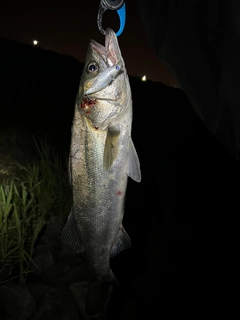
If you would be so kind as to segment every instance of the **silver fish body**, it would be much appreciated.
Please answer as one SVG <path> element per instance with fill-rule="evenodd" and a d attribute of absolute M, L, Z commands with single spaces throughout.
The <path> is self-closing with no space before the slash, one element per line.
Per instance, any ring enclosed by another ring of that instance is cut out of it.
<path fill-rule="evenodd" d="M 76 100 L 72 132 L 69 163 L 69 168 L 73 199 L 72 209 L 62 233 L 62 242 L 78 252 L 84 253 L 91 280 L 103 283 L 114 281 L 114 276 L 110 267 L 110 257 L 115 255 L 131 245 L 130 239 L 122 225 L 124 210 L 124 205 L 128 176 L 140 183 L 141 178 L 140 165 L 131 137 L 132 115 L 132 104 L 131 91 L 128 77 L 118 44 L 117 38 L 113 30 L 107 28 L 105 38 L 105 47 L 92 40 L 90 42 Z M 114 66 L 120 66 L 117 70 Z"/>

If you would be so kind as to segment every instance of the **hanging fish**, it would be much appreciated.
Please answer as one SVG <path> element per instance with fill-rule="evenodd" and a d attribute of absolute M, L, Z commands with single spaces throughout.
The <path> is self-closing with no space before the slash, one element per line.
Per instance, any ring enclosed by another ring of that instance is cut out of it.
<path fill-rule="evenodd" d="M 112 29 L 107 28 L 105 38 L 105 47 L 91 39 L 89 46 L 77 96 L 72 131 L 70 154 L 70 166 L 69 171 L 73 197 L 73 204 L 72 209 L 62 233 L 62 242 L 76 251 L 84 255 L 89 274 L 90 285 L 96 283 L 106 285 L 116 282 L 115 277 L 110 267 L 110 258 L 116 255 L 123 250 L 131 247 L 131 241 L 122 224 L 124 209 L 124 200 L 126 192 L 128 177 L 140 183 L 141 177 L 139 160 L 131 138 L 132 114 L 132 104 L 131 91 L 128 77 L 115 33 Z"/>

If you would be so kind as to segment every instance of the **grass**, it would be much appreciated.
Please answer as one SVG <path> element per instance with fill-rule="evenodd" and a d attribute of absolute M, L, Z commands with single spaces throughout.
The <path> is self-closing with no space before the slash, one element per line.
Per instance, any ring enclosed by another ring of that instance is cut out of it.
<path fill-rule="evenodd" d="M 4 179 L 0 186 L 0 282 L 5 282 L 14 277 L 19 279 L 20 282 L 25 282 L 28 274 L 31 270 L 37 240 L 47 221 L 51 215 L 61 215 L 65 217 L 69 214 L 71 203 L 71 194 L 67 174 L 67 161 L 61 160 L 56 151 L 49 146 L 46 140 L 38 142 L 34 139 L 39 156 L 38 160 L 21 167 L 21 176 Z"/>

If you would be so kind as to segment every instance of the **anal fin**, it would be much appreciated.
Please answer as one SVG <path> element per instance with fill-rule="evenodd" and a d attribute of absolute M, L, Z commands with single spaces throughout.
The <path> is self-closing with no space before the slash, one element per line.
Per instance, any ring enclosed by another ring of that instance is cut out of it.
<path fill-rule="evenodd" d="M 129 236 L 125 230 L 123 226 L 120 229 L 118 237 L 116 241 L 113 245 L 111 253 L 111 257 L 113 257 L 115 256 L 122 251 L 131 247 L 131 240 Z"/>
<path fill-rule="evenodd" d="M 68 217 L 68 219 L 61 233 L 61 241 L 63 245 L 65 245 L 73 250 L 78 253 L 83 253 L 84 251 L 84 247 L 80 239 L 77 228 L 77 223 L 74 217 L 73 213 L 73 209 L 71 209 L 71 211 Z"/>
<path fill-rule="evenodd" d="M 132 140 L 130 140 L 129 147 L 128 172 L 127 171 L 128 176 L 132 178 L 134 181 L 139 182 L 141 181 L 141 175 L 140 164 L 137 153 Z"/>

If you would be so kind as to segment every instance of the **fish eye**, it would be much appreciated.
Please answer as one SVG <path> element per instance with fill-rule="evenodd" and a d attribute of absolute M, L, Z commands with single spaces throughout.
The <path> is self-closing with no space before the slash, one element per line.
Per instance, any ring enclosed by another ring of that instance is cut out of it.
<path fill-rule="evenodd" d="M 90 62 L 87 67 L 87 71 L 90 73 L 96 73 L 97 72 L 99 68 L 97 63 L 95 62 Z"/>

